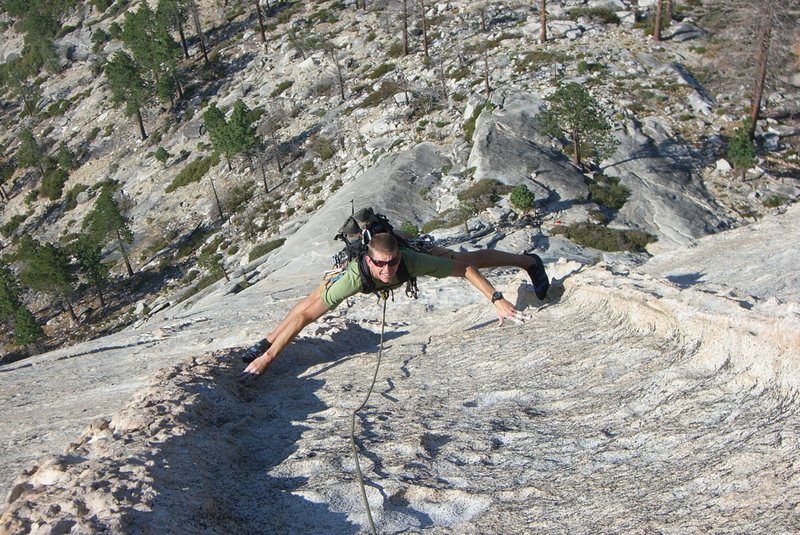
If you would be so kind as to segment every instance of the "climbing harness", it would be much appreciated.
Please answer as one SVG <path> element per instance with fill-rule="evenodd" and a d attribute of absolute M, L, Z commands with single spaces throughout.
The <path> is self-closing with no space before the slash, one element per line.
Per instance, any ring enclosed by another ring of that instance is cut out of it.
<path fill-rule="evenodd" d="M 378 357 L 372 381 L 364 400 L 359 407 L 354 410 L 351 415 L 351 430 L 350 434 L 353 457 L 361 493 L 368 519 L 373 535 L 377 535 L 376 528 L 372 516 L 366 493 L 365 487 L 358 457 L 358 451 L 355 439 L 355 420 L 358 412 L 362 410 L 366 405 L 375 386 L 381 361 L 383 351 L 384 333 L 386 321 L 386 306 L 391 291 L 384 289 L 379 292 L 379 298 L 383 300 L 380 342 Z"/>

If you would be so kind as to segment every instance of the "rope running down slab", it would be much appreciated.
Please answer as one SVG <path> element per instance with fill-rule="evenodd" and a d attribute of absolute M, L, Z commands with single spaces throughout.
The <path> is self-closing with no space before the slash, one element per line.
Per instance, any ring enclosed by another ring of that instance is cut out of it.
<path fill-rule="evenodd" d="M 389 292 L 385 291 L 378 295 L 383 299 L 383 308 L 381 324 L 380 347 L 373 377 L 371 384 L 364 400 L 361 405 L 352 412 L 351 419 L 351 428 L 350 435 L 353 457 L 361 493 L 367 515 L 371 529 L 372 535 L 377 535 L 376 528 L 372 516 L 366 493 L 366 491 L 358 457 L 358 451 L 355 438 L 355 421 L 357 413 L 365 407 L 375 386 L 381 361 L 383 350 L 386 310 L 386 306 Z"/>

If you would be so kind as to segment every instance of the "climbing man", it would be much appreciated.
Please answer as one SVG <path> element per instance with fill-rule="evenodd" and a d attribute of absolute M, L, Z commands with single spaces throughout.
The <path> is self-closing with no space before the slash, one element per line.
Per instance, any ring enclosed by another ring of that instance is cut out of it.
<path fill-rule="evenodd" d="M 307 326 L 351 296 L 357 293 L 371 293 L 385 289 L 394 289 L 411 279 L 421 276 L 465 278 L 493 304 L 501 325 L 506 317 L 519 323 L 527 318 L 518 310 L 479 272 L 479 268 L 506 266 L 515 266 L 526 270 L 532 281 L 536 295 L 541 300 L 545 299 L 550 283 L 540 257 L 534 254 L 520 255 L 493 250 L 484 250 L 469 252 L 456 252 L 434 245 L 429 255 L 400 246 L 394 232 L 383 232 L 371 236 L 365 254 L 351 261 L 343 272 L 333 279 L 325 281 L 320 287 L 295 305 L 286 316 L 266 338 L 248 350 L 245 359 L 248 364 L 240 376 L 241 380 L 248 383 L 261 375 L 286 346 Z"/>

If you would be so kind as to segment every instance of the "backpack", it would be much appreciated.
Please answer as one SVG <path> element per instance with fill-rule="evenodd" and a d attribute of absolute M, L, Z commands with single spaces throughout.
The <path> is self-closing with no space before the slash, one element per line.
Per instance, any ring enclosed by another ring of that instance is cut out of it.
<path fill-rule="evenodd" d="M 344 241 L 344 248 L 333 257 L 334 266 L 333 271 L 343 271 L 352 260 L 358 259 L 359 271 L 362 284 L 362 293 L 375 293 L 376 289 L 365 260 L 368 245 L 373 235 L 386 232 L 392 233 L 400 246 L 425 253 L 429 252 L 433 243 L 431 236 L 424 236 L 418 239 L 408 239 L 395 233 L 387 217 L 376 213 L 369 207 L 352 213 L 340 228 L 334 239 Z M 400 262 L 397 273 L 398 280 L 406 283 L 406 295 L 416 299 L 418 295 L 416 278 L 410 275 L 404 261 Z"/>

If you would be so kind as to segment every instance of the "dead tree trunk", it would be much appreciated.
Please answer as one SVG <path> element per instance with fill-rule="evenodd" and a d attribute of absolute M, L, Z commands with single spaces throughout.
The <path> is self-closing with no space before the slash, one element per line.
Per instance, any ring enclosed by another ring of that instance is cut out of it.
<path fill-rule="evenodd" d="M 653 34 L 653 40 L 657 42 L 661 40 L 661 26 L 662 22 L 663 0 L 657 0 L 655 7 L 655 16 Z"/>
<path fill-rule="evenodd" d="M 541 0 L 540 5 L 540 42 L 544 44 L 547 40 L 547 21 L 546 4 L 546 0 Z"/>
<path fill-rule="evenodd" d="M 756 75 L 751 100 L 751 107 L 750 114 L 751 122 L 749 132 L 749 136 L 751 140 L 754 138 L 757 123 L 760 117 L 761 107 L 768 63 L 768 57 L 771 38 L 774 7 L 771 0 L 767 0 L 759 26 L 757 43 L 756 62 Z"/>

